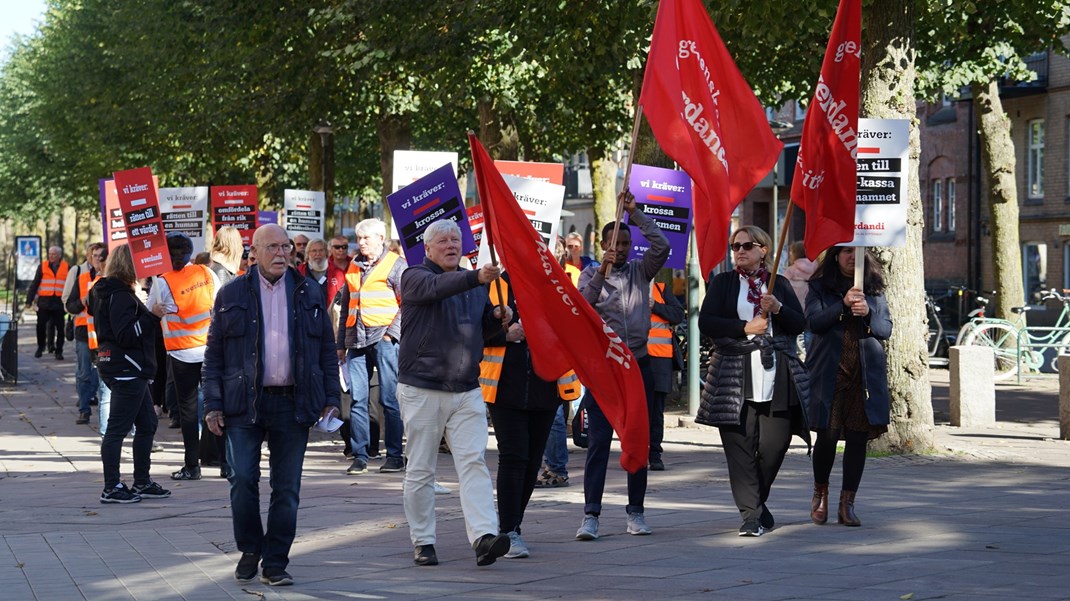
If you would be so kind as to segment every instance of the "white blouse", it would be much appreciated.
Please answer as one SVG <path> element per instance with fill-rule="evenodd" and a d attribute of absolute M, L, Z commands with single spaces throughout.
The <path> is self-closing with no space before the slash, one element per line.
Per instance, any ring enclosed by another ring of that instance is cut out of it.
<path fill-rule="evenodd" d="M 776 358 L 774 353 L 773 357 L 774 363 L 768 370 L 763 367 L 761 361 L 760 352 L 756 350 L 750 354 L 750 371 L 753 396 L 752 401 L 757 402 L 768 402 L 772 400 L 776 367 Z M 754 318 L 754 307 L 747 299 L 749 289 L 748 278 L 740 274 L 740 290 L 737 302 L 737 312 L 740 319 L 748 322 Z M 767 291 L 767 287 L 764 283 L 760 289 L 764 295 Z M 748 335 L 748 338 L 753 338 L 753 335 Z M 770 318 L 770 327 L 772 323 Z"/>

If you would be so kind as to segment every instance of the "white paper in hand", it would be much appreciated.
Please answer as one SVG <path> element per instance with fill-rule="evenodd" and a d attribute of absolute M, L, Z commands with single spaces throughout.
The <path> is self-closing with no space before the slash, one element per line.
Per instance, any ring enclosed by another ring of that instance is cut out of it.
<path fill-rule="evenodd" d="M 343 421 L 339 419 L 332 413 L 327 419 L 319 419 L 313 427 L 314 430 L 327 433 L 332 433 L 338 430 L 343 425 Z"/>

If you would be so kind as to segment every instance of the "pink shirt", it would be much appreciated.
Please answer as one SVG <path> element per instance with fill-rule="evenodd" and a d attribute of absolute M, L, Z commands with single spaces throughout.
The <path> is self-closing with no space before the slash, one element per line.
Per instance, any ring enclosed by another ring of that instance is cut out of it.
<path fill-rule="evenodd" d="M 273 284 L 266 280 L 258 270 L 260 286 L 261 305 L 264 331 L 264 350 L 263 365 L 264 369 L 263 386 L 288 386 L 294 384 L 291 365 L 285 274 Z"/>

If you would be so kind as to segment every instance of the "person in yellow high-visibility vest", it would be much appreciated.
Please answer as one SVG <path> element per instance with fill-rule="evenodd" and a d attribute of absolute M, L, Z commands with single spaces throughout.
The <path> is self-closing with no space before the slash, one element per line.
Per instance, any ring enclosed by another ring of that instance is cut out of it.
<path fill-rule="evenodd" d="M 93 359 L 93 352 L 98 347 L 93 317 L 87 312 L 87 300 L 90 289 L 103 275 L 103 268 L 107 255 L 107 247 L 101 242 L 92 242 L 86 248 L 86 260 L 68 273 L 63 295 L 65 307 L 70 314 L 74 315 L 75 326 L 74 335 L 76 366 L 75 382 L 79 405 L 79 413 L 76 423 L 80 425 L 89 423 L 91 415 L 91 401 L 94 394 L 100 395 L 106 391 L 106 386 L 102 387 Z M 106 415 L 101 413 L 101 427 L 106 423 Z"/>
<path fill-rule="evenodd" d="M 663 282 L 652 282 L 650 298 L 651 319 L 647 347 L 654 383 L 654 394 L 649 404 L 650 446 L 648 465 L 651 471 L 660 471 L 666 469 L 662 458 L 664 431 L 664 409 L 666 397 L 672 389 L 673 372 L 678 368 L 674 367 L 676 348 L 674 342 L 673 327 L 684 320 L 684 308 Z"/>
<path fill-rule="evenodd" d="M 169 232 L 166 238 L 173 270 L 154 279 L 147 306 L 151 312 L 162 318 L 164 343 L 167 353 L 168 384 L 174 384 L 184 448 L 184 466 L 170 476 L 175 480 L 197 480 L 201 478 L 199 443 L 199 423 L 198 390 L 214 299 L 220 287 L 217 276 L 207 266 L 190 263 L 193 253 L 193 244 L 189 237 L 179 232 Z"/>

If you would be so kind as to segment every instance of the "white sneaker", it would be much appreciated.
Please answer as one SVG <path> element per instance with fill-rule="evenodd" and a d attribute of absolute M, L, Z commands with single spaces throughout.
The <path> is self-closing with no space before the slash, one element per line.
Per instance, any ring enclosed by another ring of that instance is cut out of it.
<path fill-rule="evenodd" d="M 599 520 L 598 516 L 587 514 L 584 517 L 580 527 L 577 531 L 575 538 L 579 540 L 594 540 L 598 538 Z"/>
<path fill-rule="evenodd" d="M 437 495 L 446 495 L 452 493 L 451 489 L 447 488 L 436 481 L 434 483 L 434 493 Z"/>
<path fill-rule="evenodd" d="M 647 535 L 652 534 L 652 529 L 647 525 L 643 514 L 639 513 L 628 513 L 627 520 L 627 532 L 631 535 Z"/>
<path fill-rule="evenodd" d="M 518 532 L 514 531 L 508 533 L 510 545 L 509 551 L 502 557 L 509 559 L 514 558 L 526 558 L 530 556 L 530 551 Z"/>

